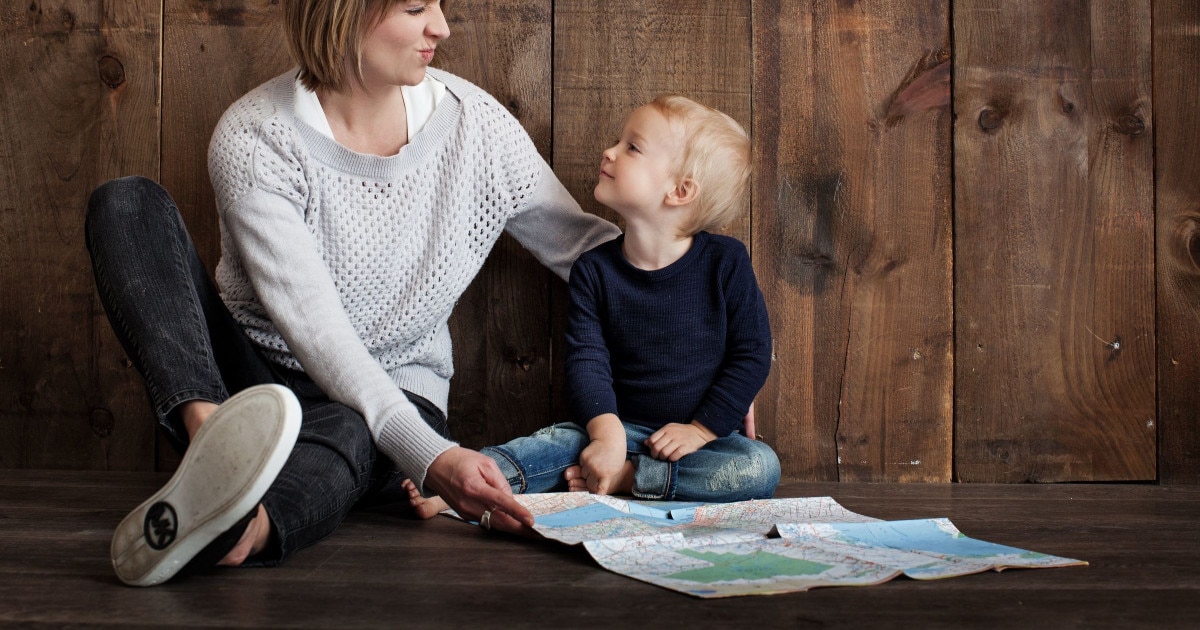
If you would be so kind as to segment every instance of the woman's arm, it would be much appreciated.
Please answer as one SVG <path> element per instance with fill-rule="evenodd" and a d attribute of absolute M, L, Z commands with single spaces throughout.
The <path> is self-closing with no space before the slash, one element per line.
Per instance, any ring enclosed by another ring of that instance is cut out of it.
<path fill-rule="evenodd" d="M 440 437 L 421 419 L 417 411 L 365 347 L 344 310 L 330 274 L 303 219 L 302 210 L 284 195 L 255 189 L 222 211 L 222 218 L 244 272 L 266 313 L 306 371 L 330 398 L 348 405 L 364 416 L 379 447 L 421 488 L 430 462 L 455 444 Z"/>
<path fill-rule="evenodd" d="M 523 210 L 509 219 L 506 224 L 506 231 L 528 250 L 544 265 L 553 271 L 561 278 L 566 279 L 573 264 L 580 255 L 598 245 L 616 238 L 621 233 L 616 225 L 595 215 L 584 212 L 543 160 L 539 160 L 543 169 L 540 180 Z"/>

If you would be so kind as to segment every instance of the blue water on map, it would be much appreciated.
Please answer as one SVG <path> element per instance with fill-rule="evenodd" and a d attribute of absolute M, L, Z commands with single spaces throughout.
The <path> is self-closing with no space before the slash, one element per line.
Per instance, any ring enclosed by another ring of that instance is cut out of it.
<path fill-rule="evenodd" d="M 915 550 L 959 556 L 982 557 L 1007 554 L 1022 554 L 1023 550 L 978 540 L 963 536 L 956 537 L 938 527 L 933 519 L 847 524 L 838 524 L 834 526 L 837 531 L 850 538 L 862 541 L 868 544 L 904 550 Z"/>
<path fill-rule="evenodd" d="M 568 527 L 582 525 L 620 518 L 631 518 L 659 527 L 678 525 L 680 522 L 643 514 L 632 514 L 623 512 L 602 504 L 593 504 L 557 513 L 544 515 L 537 517 L 537 523 L 549 527 Z"/>

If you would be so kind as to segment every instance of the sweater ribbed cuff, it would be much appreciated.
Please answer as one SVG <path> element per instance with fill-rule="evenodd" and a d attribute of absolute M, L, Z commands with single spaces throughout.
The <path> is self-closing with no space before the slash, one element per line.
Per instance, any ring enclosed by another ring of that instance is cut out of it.
<path fill-rule="evenodd" d="M 434 459 L 457 444 L 441 437 L 422 420 L 414 408 L 410 404 L 408 410 L 400 409 L 393 413 L 377 430 L 375 438 L 377 448 L 391 459 L 396 465 L 398 469 L 406 474 L 423 494 L 427 494 L 424 484 L 428 469 Z"/>

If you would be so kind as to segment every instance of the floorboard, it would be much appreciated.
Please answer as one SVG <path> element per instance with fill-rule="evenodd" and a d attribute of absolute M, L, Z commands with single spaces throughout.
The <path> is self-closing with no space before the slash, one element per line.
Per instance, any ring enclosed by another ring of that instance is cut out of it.
<path fill-rule="evenodd" d="M 610 573 L 593 562 L 581 548 L 492 534 L 444 517 L 422 523 L 389 508 L 354 513 L 336 534 L 276 569 L 224 569 L 181 578 L 147 590 L 121 586 L 111 570 L 106 549 L 115 523 L 166 479 L 156 474 L 0 470 L 0 626 L 345 627 L 744 627 L 1013 627 L 1017 628 L 1196 627 L 1200 609 L 1200 486 L 1102 485 L 847 484 L 786 482 L 777 496 L 831 496 L 851 510 L 887 520 L 947 516 L 969 537 L 1089 561 L 1087 567 L 993 572 L 933 582 L 898 579 L 873 587 L 827 588 L 785 595 L 700 600 Z"/>

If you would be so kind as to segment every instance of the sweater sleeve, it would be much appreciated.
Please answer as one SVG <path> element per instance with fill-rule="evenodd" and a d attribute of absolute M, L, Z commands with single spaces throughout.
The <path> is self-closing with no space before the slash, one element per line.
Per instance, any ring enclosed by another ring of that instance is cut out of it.
<path fill-rule="evenodd" d="M 584 212 L 558 179 L 545 161 L 539 157 L 541 172 L 539 182 L 522 211 L 507 220 L 506 231 L 528 250 L 544 265 L 565 279 L 578 256 L 598 245 L 616 238 L 621 233 L 616 225 L 597 216 Z"/>
<path fill-rule="evenodd" d="M 221 212 L 221 220 L 236 257 L 261 305 L 307 373 L 329 397 L 363 414 L 378 447 L 422 489 L 428 468 L 437 456 L 454 446 L 428 426 L 404 394 L 365 347 L 344 310 L 330 274 L 307 227 L 295 182 L 273 181 L 275 174 L 297 172 L 287 166 L 286 158 L 268 150 L 258 150 L 250 165 L 210 157 L 210 166 Z M 229 195 L 234 189 L 240 193 L 236 198 Z M 240 179 L 241 185 L 229 185 Z"/>
<path fill-rule="evenodd" d="M 721 275 L 725 299 L 727 322 L 726 347 L 724 358 L 719 370 L 695 414 L 695 419 L 720 436 L 726 436 L 742 428 L 745 416 L 754 398 L 765 382 L 770 370 L 772 340 L 765 301 L 757 284 L 750 260 L 743 246 L 735 249 L 728 265 Z"/>
<path fill-rule="evenodd" d="M 606 413 L 619 413 L 614 389 L 610 354 L 605 340 L 597 275 L 594 268 L 589 268 L 585 259 L 575 263 L 568 282 L 569 294 L 568 315 L 565 336 L 566 349 L 564 367 L 569 410 L 574 421 L 583 425 L 596 416 Z"/>

